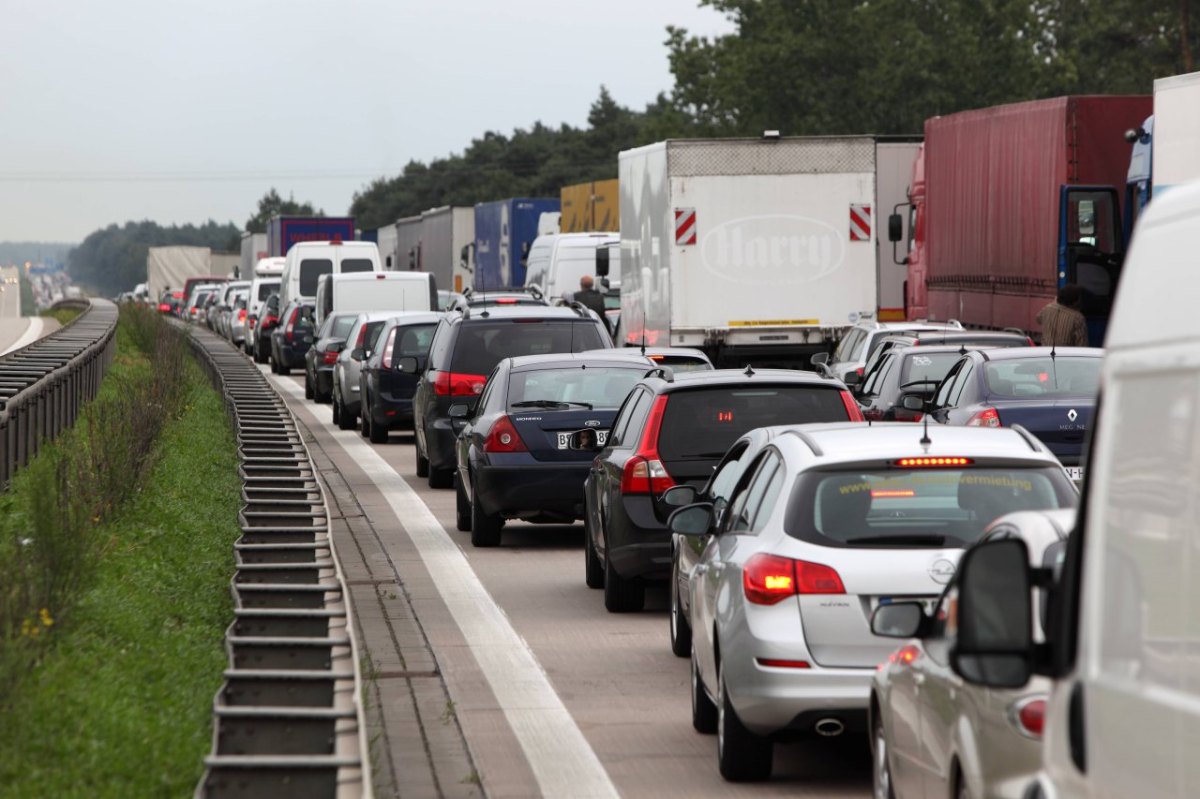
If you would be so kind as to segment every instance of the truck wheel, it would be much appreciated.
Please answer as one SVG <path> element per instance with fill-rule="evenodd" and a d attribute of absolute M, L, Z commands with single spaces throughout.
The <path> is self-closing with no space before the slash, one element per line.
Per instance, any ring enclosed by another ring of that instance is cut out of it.
<path fill-rule="evenodd" d="M 718 662 L 719 697 L 717 707 L 718 764 L 720 772 L 726 780 L 736 782 L 765 780 L 770 776 L 772 768 L 773 744 L 771 740 L 754 734 L 741 723 L 730 701 L 722 663 Z"/>
<path fill-rule="evenodd" d="M 645 595 L 645 585 L 639 578 L 624 578 L 615 571 L 611 556 L 605 558 L 604 589 L 605 606 L 608 611 L 614 613 L 640 612 L 644 607 Z"/>
<path fill-rule="evenodd" d="M 503 522 L 503 518 L 497 515 L 489 515 L 484 512 L 478 496 L 473 487 L 471 499 L 471 540 L 474 547 L 494 547 L 500 545 Z M 431 471 L 431 477 L 435 472 Z"/>

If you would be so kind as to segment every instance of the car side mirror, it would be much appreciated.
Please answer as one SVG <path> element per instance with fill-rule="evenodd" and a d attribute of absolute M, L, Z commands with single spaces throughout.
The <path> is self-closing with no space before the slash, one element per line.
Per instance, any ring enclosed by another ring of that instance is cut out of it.
<path fill-rule="evenodd" d="M 346 343 L 342 341 L 335 341 L 328 346 L 328 351 L 339 353 L 345 350 Z"/>
<path fill-rule="evenodd" d="M 604 445 L 600 444 L 598 438 L 596 429 L 585 428 L 577 431 L 571 434 L 568 440 L 568 449 L 579 451 L 598 451 L 603 449 Z"/>
<path fill-rule="evenodd" d="M 677 509 L 670 514 L 667 523 L 669 529 L 674 533 L 686 536 L 702 536 L 710 533 L 714 516 L 712 503 L 697 503 Z"/>
<path fill-rule="evenodd" d="M 848 387 L 856 387 L 862 384 L 862 375 L 855 371 L 852 371 L 845 374 L 843 378 L 843 383 Z"/>
<path fill-rule="evenodd" d="M 394 368 L 405 374 L 418 374 L 418 362 L 416 357 L 410 356 L 404 356 L 396 359 Z"/>
<path fill-rule="evenodd" d="M 663 503 L 669 506 L 680 508 L 695 503 L 698 492 L 693 486 L 687 485 L 679 485 L 669 488 L 661 497 Z"/>
<path fill-rule="evenodd" d="M 360 361 L 364 359 L 365 355 L 365 352 L 363 348 L 356 347 L 350 351 L 350 356 L 352 359 Z"/>
<path fill-rule="evenodd" d="M 831 355 L 827 352 L 819 352 L 814 354 L 810 358 L 810 363 L 815 366 L 821 366 L 827 364 Z"/>
<path fill-rule="evenodd" d="M 606 246 L 596 247 L 595 256 L 595 275 L 602 278 L 609 274 L 610 262 L 610 248 Z"/>
<path fill-rule="evenodd" d="M 927 620 L 922 604 L 914 602 L 896 602 L 877 607 L 871 617 L 871 630 L 874 635 L 891 638 L 920 638 Z"/>
<path fill-rule="evenodd" d="M 907 410 L 921 412 L 925 411 L 929 403 L 921 396 L 910 394 L 902 396 L 901 404 L 903 408 Z"/>
<path fill-rule="evenodd" d="M 990 541 L 968 550 L 961 559 L 958 569 L 957 638 L 950 656 L 952 670 L 968 682 L 993 688 L 1019 688 L 1027 683 L 1033 671 L 1031 573 L 1027 546 L 1021 539 L 1010 538 Z"/>
<path fill-rule="evenodd" d="M 903 241 L 903 223 L 902 216 L 898 213 L 892 213 L 888 219 L 888 236 L 889 242 L 895 243 Z"/>
<path fill-rule="evenodd" d="M 470 416 L 471 406 L 467 404 L 454 404 L 449 407 L 448 412 L 448 417 L 452 419 L 465 419 Z"/>

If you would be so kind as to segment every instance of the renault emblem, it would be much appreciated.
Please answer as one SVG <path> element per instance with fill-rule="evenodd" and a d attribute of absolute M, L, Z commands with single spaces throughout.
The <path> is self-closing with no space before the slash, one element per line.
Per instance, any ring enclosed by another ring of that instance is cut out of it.
<path fill-rule="evenodd" d="M 1067 415 L 1068 421 L 1075 422 L 1078 417 L 1077 410 L 1072 408 L 1068 411 Z"/>

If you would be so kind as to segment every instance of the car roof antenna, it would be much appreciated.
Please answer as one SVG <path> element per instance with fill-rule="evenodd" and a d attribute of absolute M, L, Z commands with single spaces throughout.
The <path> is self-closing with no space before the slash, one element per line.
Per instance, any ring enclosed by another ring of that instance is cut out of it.
<path fill-rule="evenodd" d="M 929 414 L 927 412 L 923 414 L 923 435 L 919 442 L 922 446 L 927 447 L 932 444 L 932 442 L 928 434 L 928 420 Z"/>

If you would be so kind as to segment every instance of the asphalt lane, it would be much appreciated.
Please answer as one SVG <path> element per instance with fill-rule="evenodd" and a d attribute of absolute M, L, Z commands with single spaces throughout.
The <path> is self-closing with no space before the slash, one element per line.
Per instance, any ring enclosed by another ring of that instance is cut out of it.
<path fill-rule="evenodd" d="M 763 784 L 735 785 L 724 782 L 716 769 L 716 738 L 695 733 L 690 724 L 688 661 L 674 657 L 669 650 L 666 589 L 650 590 L 644 613 L 615 615 L 604 611 L 602 594 L 583 585 L 582 526 L 507 524 L 499 549 L 475 549 L 454 524 L 454 491 L 429 489 L 424 480 L 416 478 L 412 434 L 393 432 L 387 445 L 373 445 L 335 430 L 328 405 L 314 405 L 294 389 L 282 392 L 295 412 L 327 448 L 343 448 L 342 472 L 375 524 L 406 527 L 393 505 L 371 500 L 381 491 L 368 474 L 376 467 L 353 462 L 358 443 L 371 448 L 395 474 L 399 475 L 441 527 L 435 532 L 455 545 L 514 631 L 525 643 L 559 699 L 618 792 L 624 796 L 778 796 L 857 797 L 870 795 L 870 760 L 865 737 L 777 745 L 773 780 Z M 450 613 L 433 612 L 428 622 L 434 650 L 489 796 L 538 793 L 530 765 L 511 761 L 537 751 L 516 716 L 478 676 L 490 666 L 461 645 L 464 631 Z M 302 377 L 275 378 L 302 387 Z"/>
<path fill-rule="evenodd" d="M 9 278 L 17 278 L 19 269 L 12 267 L 2 267 L 0 271 L 0 355 L 21 342 L 22 346 L 29 341 L 24 339 L 27 333 L 36 333 L 41 331 L 31 331 L 32 320 L 20 317 L 20 284 L 7 282 Z"/>

